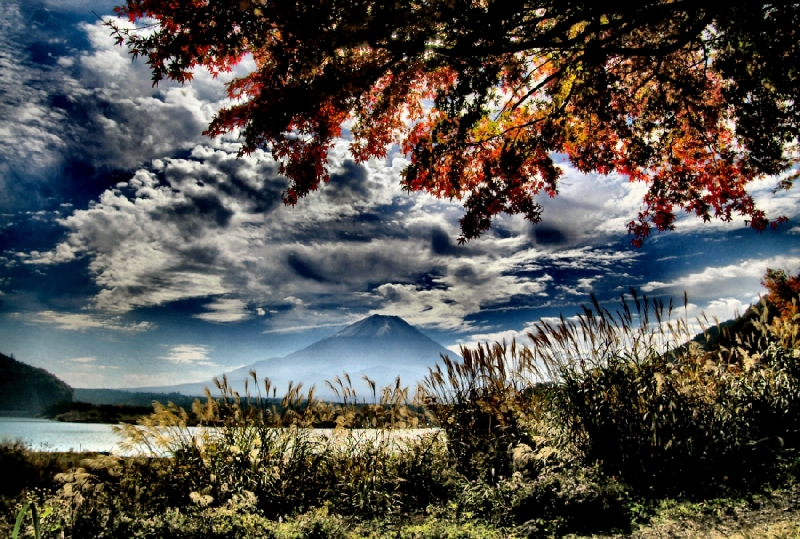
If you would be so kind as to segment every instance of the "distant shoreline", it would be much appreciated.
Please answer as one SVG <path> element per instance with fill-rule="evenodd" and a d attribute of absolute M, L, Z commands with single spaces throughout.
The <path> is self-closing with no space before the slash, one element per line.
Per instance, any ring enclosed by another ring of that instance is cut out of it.
<path fill-rule="evenodd" d="M 0 410 L 0 417 L 22 417 L 37 418 L 38 414 L 36 412 L 26 411 L 4 410 Z"/>
<path fill-rule="evenodd" d="M 55 417 L 47 417 L 39 413 L 28 412 L 6 411 L 0 410 L 0 418 L 13 418 L 36 419 L 55 422 L 68 423 L 101 424 L 109 424 L 113 425 L 123 423 L 135 424 L 139 418 L 144 416 L 126 416 L 121 419 L 115 420 L 104 420 L 93 415 L 76 413 L 61 414 Z"/>

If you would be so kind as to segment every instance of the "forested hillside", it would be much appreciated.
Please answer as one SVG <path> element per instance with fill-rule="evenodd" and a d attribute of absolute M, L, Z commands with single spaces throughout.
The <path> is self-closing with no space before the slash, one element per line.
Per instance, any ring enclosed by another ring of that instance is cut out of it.
<path fill-rule="evenodd" d="M 27 412 L 33 414 L 37 414 L 46 406 L 62 401 L 73 401 L 73 389 L 60 379 L 43 369 L 33 367 L 0 353 L 0 412 Z"/>

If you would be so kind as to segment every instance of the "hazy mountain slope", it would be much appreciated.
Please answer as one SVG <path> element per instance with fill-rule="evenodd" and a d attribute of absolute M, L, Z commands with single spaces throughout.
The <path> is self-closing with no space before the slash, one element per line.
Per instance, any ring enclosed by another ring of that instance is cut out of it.
<path fill-rule="evenodd" d="M 428 373 L 427 368 L 436 364 L 442 354 L 455 355 L 398 317 L 374 315 L 349 326 L 334 335 L 284 357 L 263 360 L 225 374 L 231 385 L 240 392 L 244 390 L 244 380 L 248 378 L 250 370 L 255 370 L 260 380 L 268 376 L 277 390 L 277 396 L 282 396 L 291 380 L 296 383 L 302 382 L 306 388 L 316 384 L 320 397 L 333 398 L 333 394 L 324 383 L 347 371 L 359 395 L 367 396 L 367 385 L 361 379 L 365 374 L 380 387 L 394 383 L 395 378 L 399 375 L 403 384 L 412 386 Z M 136 389 L 138 391 L 177 392 L 188 395 L 201 395 L 205 386 L 214 389 L 212 381 L 196 383 Z"/>
<path fill-rule="evenodd" d="M 46 406 L 62 401 L 72 401 L 73 395 L 73 389 L 48 371 L 28 365 L 0 353 L 0 411 L 17 412 L 24 412 L 32 414 L 37 414 Z"/>

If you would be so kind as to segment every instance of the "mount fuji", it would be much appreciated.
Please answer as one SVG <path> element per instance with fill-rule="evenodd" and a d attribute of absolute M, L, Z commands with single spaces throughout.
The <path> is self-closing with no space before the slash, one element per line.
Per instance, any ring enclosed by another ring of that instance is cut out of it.
<path fill-rule="evenodd" d="M 331 336 L 283 357 L 266 359 L 225 373 L 230 387 L 244 394 L 244 381 L 249 378 L 251 392 L 256 392 L 249 371 L 256 371 L 263 394 L 263 378 L 268 377 L 277 391 L 277 396 L 282 397 L 291 380 L 295 384 L 302 382 L 305 390 L 316 385 L 316 394 L 321 398 L 330 399 L 335 397 L 325 381 L 348 374 L 359 396 L 365 396 L 371 392 L 361 377 L 366 376 L 375 382 L 378 388 L 395 383 L 396 376 L 401 376 L 401 385 L 412 387 L 428 373 L 428 367 L 433 367 L 443 354 L 455 358 L 459 357 L 434 341 L 397 316 L 374 315 L 348 326 Z M 216 395 L 216 391 L 213 381 L 133 389 L 127 391 L 176 392 L 186 395 L 202 395 L 206 386 Z"/>

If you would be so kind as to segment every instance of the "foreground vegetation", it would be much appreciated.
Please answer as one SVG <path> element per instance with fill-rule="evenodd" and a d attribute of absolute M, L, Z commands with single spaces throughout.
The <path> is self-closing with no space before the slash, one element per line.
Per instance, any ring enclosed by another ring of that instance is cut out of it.
<path fill-rule="evenodd" d="M 241 397 L 219 381 L 220 397 L 195 402 L 192 412 L 206 427 L 194 435 L 186 428 L 190 413 L 174 405 L 160 406 L 138 426 L 119 425 L 131 448 L 149 456 L 127 457 L 88 454 L 77 464 L 30 452 L 17 444 L 0 445 L 0 467 L 19 471 L 17 481 L 4 481 L 4 526 L 10 536 L 20 514 L 19 536 L 182 538 L 289 537 L 531 537 L 600 534 L 651 537 L 682 536 L 800 537 L 797 449 L 800 445 L 800 355 L 797 304 L 780 297 L 751 310 L 735 324 L 694 340 L 686 320 L 674 320 L 671 307 L 635 295 L 612 313 L 596 303 L 574 320 L 539 324 L 530 335 L 531 346 L 496 344 L 462 351 L 463 363 L 444 359 L 417 390 L 414 402 L 400 383 L 380 390 L 368 381 L 368 397 L 359 396 L 347 376 L 329 383 L 341 398 L 339 404 L 324 403 L 295 385 L 279 403 L 259 397 L 273 394 L 269 379 L 260 384 L 253 373 L 253 390 Z M 401 429 L 437 424 L 438 428 L 411 439 L 396 435 Z M 21 510 L 26 501 L 36 506 L 38 523 Z M 307 428 L 320 425 L 334 428 L 329 436 Z"/>

